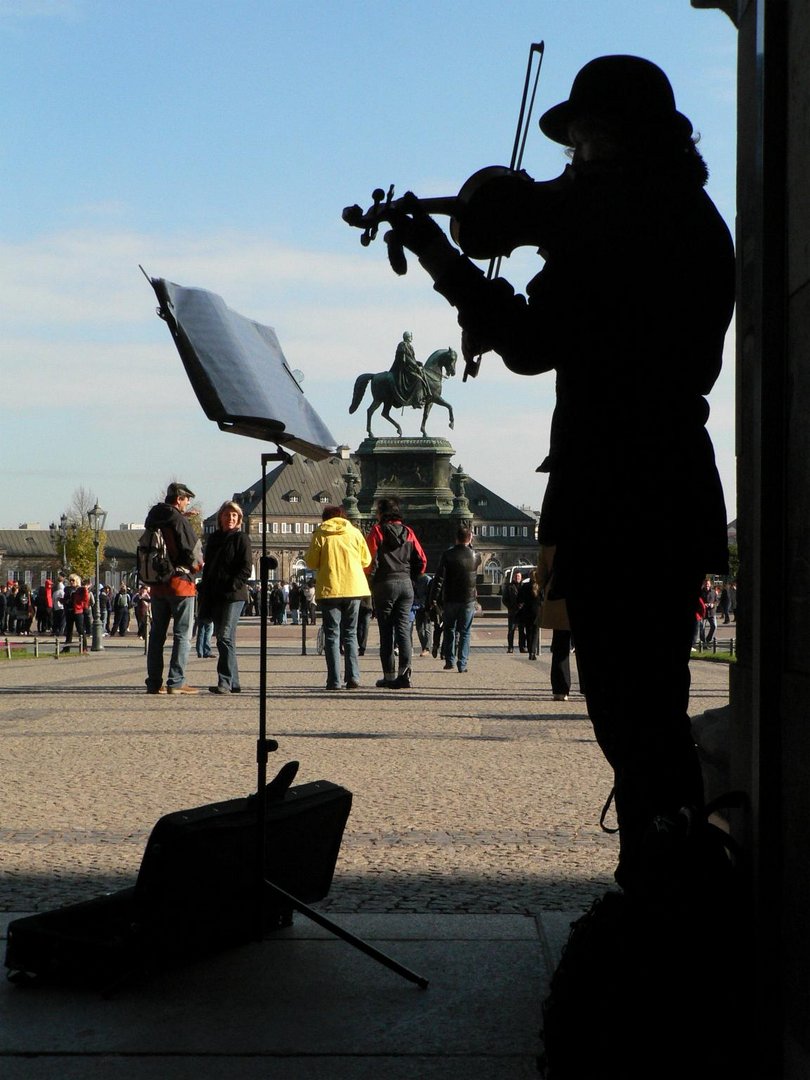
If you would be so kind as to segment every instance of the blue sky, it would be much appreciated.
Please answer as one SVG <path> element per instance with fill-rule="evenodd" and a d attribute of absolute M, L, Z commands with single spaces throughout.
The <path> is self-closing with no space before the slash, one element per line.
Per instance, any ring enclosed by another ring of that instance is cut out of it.
<path fill-rule="evenodd" d="M 709 191 L 732 229 L 735 210 L 735 30 L 724 14 L 691 9 L 688 0 L 388 0 L 373 5 L 357 0 L 171 0 L 0 0 L 5 130 L 0 145 L 0 308 L 0 362 L 6 407 L 1 425 L 5 486 L 0 527 L 59 518 L 79 486 L 93 493 L 109 513 L 108 527 L 140 520 L 171 477 L 193 486 L 206 513 L 258 478 L 264 443 L 223 434 L 202 413 L 138 264 L 151 275 L 218 292 L 231 308 L 275 328 L 291 366 L 304 372 L 306 395 L 338 441 L 354 447 L 364 438 L 365 409 L 347 415 L 355 376 L 388 368 L 403 330 L 412 330 L 418 359 L 460 340 L 454 314 L 415 265 L 405 279 L 393 276 L 381 241 L 366 250 L 340 217 L 345 204 L 369 204 L 372 188 L 391 184 L 425 195 L 453 195 L 477 168 L 509 160 L 530 43 L 545 40 L 545 60 L 523 165 L 538 179 L 551 179 L 565 164 L 562 149 L 540 135 L 535 116 L 567 95 L 574 75 L 592 57 L 613 52 L 636 53 L 658 62 L 670 75 L 679 108 L 692 118 L 711 172 Z M 450 380 L 444 389 L 456 412 L 455 431 L 448 431 L 444 409 L 434 408 L 427 431 L 450 439 L 465 470 L 514 503 L 539 506 L 543 483 L 533 471 L 545 454 L 553 396 L 553 374 L 528 379 L 513 375 L 490 353 L 476 381 Z M 724 372 L 712 396 L 710 422 L 731 517 L 735 515 L 733 342 L 729 335 Z M 501 270 L 520 289 L 537 268 L 537 256 L 515 256 Z M 419 412 L 399 417 L 406 434 L 418 435 Z M 375 417 L 374 434 L 389 434 L 386 423 Z"/>

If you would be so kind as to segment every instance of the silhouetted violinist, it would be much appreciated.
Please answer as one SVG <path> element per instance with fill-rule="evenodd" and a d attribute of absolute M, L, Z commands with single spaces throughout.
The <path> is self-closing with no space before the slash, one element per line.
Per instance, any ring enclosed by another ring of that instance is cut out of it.
<path fill-rule="evenodd" d="M 389 201 L 383 216 L 390 224 L 389 247 L 411 251 L 458 314 L 465 360 L 492 349 L 512 371 L 526 376 L 556 371 L 556 399 L 548 456 L 540 468 L 549 474 L 539 525 L 540 562 L 553 595 L 567 600 L 580 680 L 599 744 L 613 768 L 622 849 L 616 878 L 624 888 L 667 898 L 699 895 L 711 876 L 711 860 L 704 858 L 705 833 L 695 826 L 703 801 L 702 780 L 688 719 L 690 645 L 696 597 L 705 572 L 724 572 L 728 556 L 723 494 L 706 425 L 709 393 L 720 371 L 724 339 L 734 305 L 734 256 L 730 233 L 705 191 L 708 171 L 692 137 L 692 123 L 676 109 L 672 86 L 658 66 L 635 56 L 606 56 L 591 61 L 576 75 L 569 98 L 542 115 L 540 130 L 571 151 L 571 163 L 557 180 L 539 184 L 523 174 L 486 178 L 494 187 L 484 196 L 485 185 L 452 209 L 454 246 L 415 195 Z M 657 672 L 641 696 L 626 648 L 638 613 L 622 609 L 632 579 L 655 583 Z M 488 278 L 469 256 L 509 253 L 517 241 L 541 249 L 545 263 L 521 296 L 501 277 Z M 660 822 L 666 822 L 673 854 L 661 851 Z"/>

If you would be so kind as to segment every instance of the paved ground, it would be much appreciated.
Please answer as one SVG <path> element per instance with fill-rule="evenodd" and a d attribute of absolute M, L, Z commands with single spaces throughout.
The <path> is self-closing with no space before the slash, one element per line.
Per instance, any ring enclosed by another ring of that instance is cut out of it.
<path fill-rule="evenodd" d="M 549 656 L 544 650 L 538 662 L 505 653 L 503 620 L 483 619 L 476 623 L 469 673 L 445 672 L 439 660 L 415 657 L 412 691 L 377 691 L 378 663 L 373 649 L 363 660 L 363 690 L 325 693 L 325 668 L 310 632 L 307 655 L 302 657 L 300 628 L 270 628 L 268 735 L 278 738 L 281 750 L 270 758 L 269 773 L 289 759 L 301 761 L 298 782 L 326 778 L 350 788 L 354 803 L 327 909 L 346 912 L 527 913 L 581 908 L 610 884 L 617 842 L 599 829 L 598 817 L 611 779 L 593 738 L 581 696 L 555 704 L 549 690 Z M 33 912 L 132 884 L 151 825 L 164 813 L 250 793 L 256 785 L 255 746 L 258 721 L 258 626 L 250 619 L 240 631 L 244 692 L 239 698 L 147 696 L 143 690 L 144 662 L 141 644 L 133 637 L 107 642 L 103 653 L 0 663 L 0 721 L 4 782 L 0 796 L 0 910 Z M 693 712 L 726 703 L 727 667 L 696 661 L 693 666 Z M 191 659 L 189 681 L 204 688 L 214 681 L 215 662 Z M 627 692 L 644 693 L 644 662 L 627 657 L 635 679 Z"/>
<path fill-rule="evenodd" d="M 354 803 L 331 894 L 321 906 L 337 922 L 431 982 L 425 992 L 299 915 L 293 927 L 255 943 L 126 985 L 111 998 L 50 984 L 27 989 L 0 982 L 0 1069 L 7 1080 L 503 1080 L 536 1078 L 540 1006 L 573 917 L 610 884 L 616 842 L 598 830 L 598 815 L 610 783 L 578 695 L 566 704 L 551 701 L 547 652 L 537 662 L 504 653 L 502 620 L 481 619 L 476 625 L 469 675 L 447 672 L 432 658 L 415 659 L 413 690 L 325 693 L 325 662 L 315 654 L 302 656 L 299 629 L 271 629 L 268 732 L 281 742 L 270 764 L 299 759 L 301 781 L 326 778 L 353 790 Z M 149 829 L 163 813 L 250 793 L 256 784 L 255 747 L 259 707 L 257 628 L 248 622 L 241 631 L 245 694 L 233 698 L 148 696 L 143 691 L 144 657 L 133 639 L 109 643 L 103 653 L 55 659 L 0 661 L 0 734 L 4 779 L 0 792 L 0 933 L 19 914 L 57 907 L 133 883 Z M 695 662 L 693 666 L 695 712 L 727 701 L 727 667 Z M 643 693 L 650 674 L 643 660 L 628 655 L 629 693 Z M 191 681 L 204 688 L 213 680 L 214 662 L 192 660 Z M 378 663 L 366 656 L 363 680 L 373 688 Z"/>

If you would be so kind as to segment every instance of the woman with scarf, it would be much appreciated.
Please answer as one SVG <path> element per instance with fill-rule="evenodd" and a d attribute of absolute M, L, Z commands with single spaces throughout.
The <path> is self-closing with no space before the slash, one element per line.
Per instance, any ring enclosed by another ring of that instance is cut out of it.
<path fill-rule="evenodd" d="M 198 621 L 213 620 L 218 650 L 217 685 L 209 688 L 210 692 L 216 694 L 240 693 L 241 689 L 236 652 L 236 633 L 239 617 L 248 598 L 247 583 L 252 577 L 252 548 L 247 534 L 242 529 L 243 511 L 236 502 L 228 501 L 222 504 L 217 514 L 218 529 L 208 538 L 200 592 L 200 605 Z"/>

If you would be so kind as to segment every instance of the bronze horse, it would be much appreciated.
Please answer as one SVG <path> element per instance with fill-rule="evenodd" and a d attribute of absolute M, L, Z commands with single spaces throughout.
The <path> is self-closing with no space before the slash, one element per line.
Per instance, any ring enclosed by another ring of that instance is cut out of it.
<path fill-rule="evenodd" d="M 373 437 L 371 426 L 371 416 L 382 404 L 382 416 L 391 423 L 402 437 L 402 428 L 390 414 L 391 408 L 408 406 L 415 408 L 421 407 L 403 399 L 397 392 L 393 376 L 390 371 L 375 373 L 367 373 L 359 376 L 356 381 L 349 413 L 353 414 L 359 407 L 367 386 L 371 384 L 372 403 L 367 411 L 367 430 L 369 437 Z M 443 405 L 448 411 L 450 429 L 454 427 L 454 416 L 452 407 L 441 395 L 443 376 L 452 377 L 455 373 L 457 354 L 452 348 L 435 350 L 422 365 L 422 372 L 428 392 L 425 397 L 421 427 L 422 435 L 426 435 L 425 426 L 433 404 Z"/>

